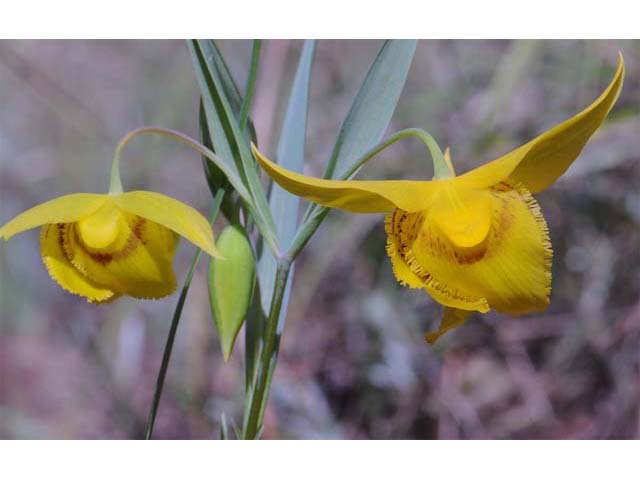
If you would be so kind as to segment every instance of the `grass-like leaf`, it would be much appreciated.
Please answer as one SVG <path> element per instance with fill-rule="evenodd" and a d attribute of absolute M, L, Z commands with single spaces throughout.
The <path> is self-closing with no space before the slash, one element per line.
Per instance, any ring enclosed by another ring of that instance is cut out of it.
<path fill-rule="evenodd" d="M 306 125 L 308 108 L 309 88 L 311 77 L 311 72 L 315 51 L 315 40 L 307 40 L 304 44 L 290 94 L 277 149 L 276 161 L 286 169 L 302 172 L 304 162 Z M 300 199 L 286 191 L 277 184 L 273 182 L 269 198 L 269 203 L 276 227 L 277 233 L 282 251 L 287 251 L 294 237 L 296 231 Z M 258 278 L 261 286 L 263 310 L 268 313 L 272 296 L 277 265 L 277 259 L 264 248 L 258 266 Z M 285 316 L 287 304 L 283 304 L 281 316 Z M 293 275 L 289 275 L 290 282 Z"/>
<path fill-rule="evenodd" d="M 227 177 L 247 206 L 266 242 L 272 250 L 277 251 L 278 243 L 274 225 L 265 194 L 260 181 L 247 139 L 242 133 L 230 102 L 226 95 L 221 76 L 216 67 L 211 65 L 215 50 L 210 43 L 192 40 L 189 44 L 208 124 L 210 137 L 216 153 L 229 167 Z"/>
<path fill-rule="evenodd" d="M 406 80 L 416 47 L 416 40 L 386 40 L 381 48 L 356 96 L 349 112 L 341 127 L 325 173 L 325 178 L 341 178 L 353 165 L 355 161 L 381 140 L 394 112 Z"/>

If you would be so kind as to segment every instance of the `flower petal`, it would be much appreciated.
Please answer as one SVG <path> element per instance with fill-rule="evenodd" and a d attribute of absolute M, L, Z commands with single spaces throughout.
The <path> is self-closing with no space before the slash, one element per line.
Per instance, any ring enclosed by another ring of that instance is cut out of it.
<path fill-rule="evenodd" d="M 543 190 L 552 184 L 565 172 L 580 153 L 588 140 L 602 123 L 616 101 L 621 91 L 625 69 L 622 55 L 619 54 L 617 70 L 611 82 L 602 94 L 590 105 L 578 114 L 507 154 L 489 163 L 460 176 L 456 180 L 461 186 L 475 188 L 487 188 L 509 178 L 521 183 L 530 191 L 535 193 Z"/>
<path fill-rule="evenodd" d="M 152 221 L 169 229 L 190 241 L 213 257 L 221 257 L 216 249 L 212 230 L 208 221 L 195 209 L 179 201 L 160 193 L 145 191 L 131 191 L 111 197 L 122 210 Z"/>
<path fill-rule="evenodd" d="M 451 239 L 451 232 L 441 228 L 441 210 L 447 213 L 446 206 L 439 203 L 431 212 L 427 212 L 418 239 L 412 246 L 413 261 L 419 266 L 424 266 L 434 278 L 452 287 L 457 287 L 487 299 L 489 305 L 498 311 L 515 315 L 542 310 L 548 306 L 551 287 L 551 269 L 552 251 L 546 224 L 538 205 L 529 192 L 521 185 L 503 183 L 484 193 L 490 202 L 491 227 L 486 238 L 472 246 L 461 246 Z M 463 192 L 458 192 L 461 199 L 457 208 L 469 209 Z M 467 198 L 476 202 L 475 195 Z"/>
<path fill-rule="evenodd" d="M 391 260 L 394 274 L 399 283 L 414 288 L 422 288 L 435 300 L 444 306 L 485 313 L 490 309 L 486 299 L 479 295 L 464 289 L 456 282 L 448 283 L 441 278 L 435 277 L 428 267 L 417 262 L 413 249 L 420 241 L 419 237 L 424 220 L 424 213 L 412 213 L 396 210 L 385 219 L 385 229 L 388 235 L 387 252 Z"/>
<path fill-rule="evenodd" d="M 390 181 L 365 181 L 349 180 L 343 181 L 314 178 L 284 169 L 266 158 L 252 145 L 254 155 L 260 164 L 273 180 L 286 190 L 293 194 L 314 202 L 328 207 L 337 208 L 357 213 L 373 213 L 388 212 L 398 208 L 410 212 L 420 211 L 428 207 L 433 190 L 433 182 L 400 180 Z"/>
<path fill-rule="evenodd" d="M 427 332 L 424 337 L 429 344 L 432 344 L 445 333 L 464 324 L 471 312 L 467 310 L 463 310 L 449 307 L 445 307 L 442 320 L 441 321 L 439 329 L 436 331 Z"/>
<path fill-rule="evenodd" d="M 40 238 L 41 244 L 41 256 L 49 274 L 63 289 L 73 294 L 79 295 L 86 298 L 90 302 L 94 302 L 98 303 L 112 300 L 117 295 L 111 290 L 94 282 L 78 271 L 71 263 L 64 253 L 62 247 L 61 229 L 59 224 L 50 224 L 42 227 Z"/>
<path fill-rule="evenodd" d="M 83 234 L 78 224 L 67 224 L 59 225 L 61 248 L 68 261 L 81 273 L 93 282 L 107 287 L 116 293 L 144 299 L 165 297 L 176 289 L 176 281 L 172 266 L 178 236 L 168 229 L 156 223 L 135 215 L 123 213 L 123 221 L 119 223 L 117 237 L 107 248 L 94 249 L 83 241 Z"/>
<path fill-rule="evenodd" d="M 3 226 L 0 230 L 0 238 L 7 240 L 16 234 L 33 228 L 48 224 L 65 223 L 71 223 L 91 214 L 99 209 L 107 200 L 108 196 L 103 194 L 78 193 L 63 196 L 38 205 L 18 215 Z"/>

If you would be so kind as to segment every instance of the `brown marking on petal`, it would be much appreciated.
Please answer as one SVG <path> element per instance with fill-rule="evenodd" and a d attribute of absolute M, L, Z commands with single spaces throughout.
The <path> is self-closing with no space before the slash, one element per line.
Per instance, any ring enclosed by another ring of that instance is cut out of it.
<path fill-rule="evenodd" d="M 385 230 L 388 234 L 387 253 L 393 259 L 398 255 L 411 271 L 424 283 L 424 287 L 435 290 L 448 297 L 470 305 L 476 305 L 482 301 L 456 289 L 452 289 L 447 285 L 436 280 L 430 272 L 426 270 L 424 266 L 418 263 L 411 249 L 414 242 L 419 236 L 426 238 L 433 244 L 433 240 L 421 228 L 425 220 L 425 212 L 409 213 L 400 210 L 396 210 L 385 218 Z M 406 281 L 397 277 L 400 284 L 407 285 Z M 489 308 L 484 300 L 484 307 Z"/>
<path fill-rule="evenodd" d="M 61 250 L 66 259 L 71 263 L 73 256 L 69 242 L 65 240 L 69 230 L 69 224 L 60 224 L 62 223 L 56 225 L 57 229 L 58 238 L 58 242 Z"/>
<path fill-rule="evenodd" d="M 146 221 L 143 217 L 136 217 L 136 221 L 131 229 L 131 233 L 128 238 L 124 248 L 118 252 L 113 253 L 113 260 L 119 260 L 125 258 L 131 254 L 140 243 L 142 243 L 142 231 Z"/>
<path fill-rule="evenodd" d="M 456 251 L 440 238 L 429 228 L 422 228 L 425 221 L 425 212 L 410 213 L 403 212 L 399 215 L 392 215 L 387 225 L 387 233 L 392 236 L 399 247 L 397 251 L 403 260 L 411 270 L 415 274 L 424 282 L 426 286 L 432 288 L 453 299 L 468 303 L 477 303 L 478 299 L 470 296 L 435 279 L 425 266 L 418 262 L 413 252 L 413 246 L 416 241 L 420 242 L 421 246 L 427 248 L 436 255 L 444 256 L 461 265 L 470 264 L 480 260 L 484 255 L 487 249 L 467 254 L 458 252 L 456 257 Z"/>
<path fill-rule="evenodd" d="M 128 237 L 124 247 L 119 251 L 111 253 L 106 253 L 92 252 L 85 246 L 75 228 L 73 230 L 74 238 L 76 243 L 86 255 L 96 262 L 104 266 L 115 260 L 122 260 L 130 255 L 140 243 L 145 243 L 141 241 L 142 230 L 146 221 L 144 218 L 136 217 L 136 220 L 134 224 L 131 228 L 131 232 Z"/>
<path fill-rule="evenodd" d="M 143 227 L 145 226 L 146 222 L 145 218 L 140 217 L 136 217 L 136 221 L 133 226 L 132 229 L 133 234 L 144 244 L 147 242 L 143 239 Z"/>
<path fill-rule="evenodd" d="M 483 259 L 488 251 L 485 247 L 480 250 L 475 252 L 466 253 L 456 252 L 454 253 L 455 257 L 457 263 L 461 265 L 470 265 L 475 263 Z"/>

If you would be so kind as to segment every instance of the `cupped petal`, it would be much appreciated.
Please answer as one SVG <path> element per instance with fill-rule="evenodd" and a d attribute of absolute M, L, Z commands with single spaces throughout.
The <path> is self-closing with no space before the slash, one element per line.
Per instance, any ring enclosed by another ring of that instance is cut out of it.
<path fill-rule="evenodd" d="M 49 224 L 42 227 L 40 236 L 41 256 L 49 274 L 63 289 L 69 292 L 86 298 L 89 302 L 98 303 L 110 301 L 118 295 L 108 288 L 93 281 L 84 275 L 74 267 L 63 251 L 63 239 L 61 234 L 62 229 L 60 224 Z"/>
<path fill-rule="evenodd" d="M 0 238 L 7 240 L 16 234 L 33 228 L 48 224 L 65 223 L 70 223 L 75 222 L 97 211 L 107 200 L 108 196 L 103 194 L 80 193 L 63 196 L 40 204 L 18 215 L 10 221 L 0 228 Z"/>
<path fill-rule="evenodd" d="M 476 188 L 488 188 L 508 178 L 521 183 L 530 191 L 535 193 L 543 190 L 552 184 L 565 172 L 580 153 L 588 140 L 602 123 L 616 101 L 622 88 L 625 69 L 622 55 L 619 54 L 617 69 L 609 85 L 593 103 L 576 115 L 542 134 L 524 145 L 497 159 L 456 178 L 461 187 Z"/>
<path fill-rule="evenodd" d="M 324 206 L 341 209 L 357 213 L 374 213 L 389 212 L 397 208 L 410 212 L 423 210 L 429 206 L 436 181 L 412 181 L 404 180 L 382 181 L 332 180 L 322 179 L 306 176 L 283 168 L 269 160 L 252 145 L 253 154 L 267 174 L 283 188 L 293 194 Z"/>
<path fill-rule="evenodd" d="M 132 191 L 112 196 L 113 200 L 122 210 L 152 221 L 169 229 L 193 243 L 213 257 L 220 257 L 215 246 L 212 229 L 206 218 L 193 208 L 177 200 L 157 192 L 143 191 Z"/>
<path fill-rule="evenodd" d="M 491 226 L 486 238 L 471 247 L 461 247 L 447 230 L 440 228 L 440 212 L 449 209 L 449 205 L 439 203 L 432 211 L 427 212 L 418 237 L 412 247 L 413 261 L 420 266 L 424 266 L 436 279 L 487 299 L 489 306 L 500 312 L 516 315 L 542 310 L 548 306 L 551 287 L 551 272 L 552 250 L 546 223 L 535 200 L 524 186 L 512 183 L 502 183 L 483 193 L 489 201 Z M 466 197 L 459 191 L 461 200 L 457 208 L 468 209 L 467 201 L 478 202 L 474 195 Z"/>
<path fill-rule="evenodd" d="M 445 307 L 444 310 L 442 319 L 438 330 L 425 333 L 425 338 L 428 343 L 432 344 L 440 338 L 443 334 L 464 324 L 467 318 L 470 316 L 471 312 L 467 310 L 463 310 L 449 307 Z"/>
<path fill-rule="evenodd" d="M 399 210 L 395 210 L 392 214 L 388 215 L 385 220 L 385 229 L 388 235 L 387 252 L 390 258 L 394 274 L 401 285 L 423 289 L 435 300 L 442 305 L 454 308 L 485 313 L 490 309 L 486 299 L 476 293 L 464 289 L 456 282 L 448 282 L 433 275 L 428 265 L 423 265 L 417 262 L 413 250 L 416 244 L 420 242 L 420 234 L 425 217 L 423 212 L 417 213 L 410 213 Z"/>
<path fill-rule="evenodd" d="M 85 242 L 86 235 L 78 224 L 63 224 L 58 226 L 61 249 L 67 259 L 80 273 L 93 282 L 105 286 L 116 293 L 144 299 L 159 298 L 172 294 L 176 287 L 176 281 L 172 265 L 177 243 L 177 235 L 169 229 L 149 220 L 132 214 L 122 213 L 118 225 L 117 237 L 105 248 L 95 248 Z"/>
<path fill-rule="evenodd" d="M 385 217 L 385 230 L 388 236 L 386 250 L 391 261 L 393 272 L 397 280 L 401 285 L 416 289 L 425 287 L 425 281 L 416 273 L 411 268 L 406 261 L 402 252 L 402 243 L 399 230 L 401 226 L 402 211 L 395 210 L 393 213 L 389 214 Z"/>

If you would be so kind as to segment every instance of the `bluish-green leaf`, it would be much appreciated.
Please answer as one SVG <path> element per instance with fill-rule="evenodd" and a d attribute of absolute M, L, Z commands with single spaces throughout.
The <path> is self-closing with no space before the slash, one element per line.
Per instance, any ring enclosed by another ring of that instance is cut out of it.
<path fill-rule="evenodd" d="M 278 144 L 276 160 L 286 168 L 295 171 L 302 171 L 304 163 L 306 127 L 308 108 L 311 71 L 315 53 L 315 40 L 307 40 L 304 44 L 291 90 Z M 296 233 L 300 198 L 290 194 L 274 183 L 270 194 L 269 201 L 282 251 L 288 249 Z M 258 277 L 260 288 L 262 309 L 266 315 L 270 312 L 278 261 L 271 252 L 264 247 L 258 265 Z M 291 266 L 282 300 L 277 327 L 277 338 L 281 335 L 284 326 L 294 270 Z M 273 356 L 264 368 L 268 368 L 267 385 L 268 390 L 276 363 L 277 347 Z M 260 405 L 260 425 L 264 413 L 265 403 Z M 247 378 L 254 379 L 255 370 L 248 370 Z M 249 396 L 253 395 L 252 385 L 248 385 Z M 253 360 L 247 355 L 247 364 Z M 251 402 L 247 402 L 249 408 Z"/>
<path fill-rule="evenodd" d="M 207 44 L 210 52 L 210 67 L 216 69 L 222 82 L 222 87 L 224 95 L 226 96 L 237 119 L 239 119 L 241 111 L 245 107 L 243 99 L 237 84 L 223 56 L 216 43 L 212 40 L 202 40 L 202 42 Z M 203 157 L 203 166 L 205 174 L 213 195 L 214 195 L 218 188 L 222 188 L 228 192 L 230 186 L 224 174 L 212 163 Z M 203 144 L 214 151 L 216 150 L 211 141 L 205 109 L 202 100 L 200 102 L 200 127 Z M 250 116 L 247 121 L 247 127 L 252 141 L 256 142 L 256 136 L 254 127 Z M 231 195 L 226 196 L 227 205 L 223 205 L 224 212 L 231 202 Z"/>
<path fill-rule="evenodd" d="M 347 179 L 357 171 L 359 159 L 380 141 L 390 122 L 406 80 L 415 51 L 417 42 L 413 40 L 386 40 L 379 51 L 362 84 L 342 125 L 325 172 L 325 178 Z M 296 234 L 294 251 L 299 251 L 309 239 L 327 215 L 329 209 L 316 204 L 311 204 L 305 213 L 303 223 Z"/>
<path fill-rule="evenodd" d="M 230 102 L 225 93 L 221 76 L 216 67 L 212 65 L 210 59 L 214 58 L 213 48 L 210 43 L 193 40 L 189 42 L 189 46 L 193 61 L 206 115 L 208 121 L 211 139 L 217 155 L 224 161 L 228 168 L 225 174 L 245 203 L 267 243 L 271 249 L 277 249 L 277 238 L 273 221 L 269 208 L 266 195 L 261 184 L 246 136 L 241 133 L 239 125 Z"/>
<path fill-rule="evenodd" d="M 381 48 L 356 96 L 349 112 L 341 128 L 325 174 L 325 178 L 340 178 L 351 169 L 356 160 L 381 140 L 394 112 L 406 80 L 416 47 L 416 40 L 386 40 Z"/>
<path fill-rule="evenodd" d="M 308 109 L 309 90 L 312 66 L 315 53 L 315 40 L 307 40 L 304 44 L 290 94 L 277 148 L 276 161 L 286 169 L 302 172 L 304 163 L 306 126 Z M 296 232 L 300 199 L 286 191 L 274 182 L 269 197 L 269 203 L 275 224 L 280 246 L 283 252 L 289 248 Z M 261 298 L 264 311 L 268 313 L 272 296 L 276 271 L 276 259 L 271 252 L 264 248 L 258 266 L 258 277 L 261 287 Z M 283 304 L 281 311 L 283 317 L 286 313 L 286 304 Z"/>
<path fill-rule="evenodd" d="M 210 66 L 216 69 L 220 77 L 224 93 L 228 99 L 233 111 L 238 119 L 240 118 L 240 113 L 244 104 L 244 100 L 236 82 L 222 54 L 215 41 L 211 40 L 202 40 L 201 42 L 207 44 L 210 55 Z M 254 126 L 250 116 L 247 122 L 247 127 L 251 140 L 257 144 L 257 138 Z"/>
<path fill-rule="evenodd" d="M 262 220 L 267 221 L 273 226 L 273 222 L 269 210 L 266 195 L 263 190 L 249 145 L 246 138 L 240 131 L 239 123 L 235 115 L 230 101 L 226 96 L 222 78 L 217 69 L 211 66 L 207 59 L 216 57 L 211 43 L 204 41 L 196 42 L 205 63 L 211 82 L 207 84 L 208 92 L 213 98 L 216 114 L 222 127 L 221 135 L 211 135 L 215 147 L 221 144 L 234 159 L 243 180 L 252 197 L 256 209 L 261 218 L 256 218 L 257 223 Z M 207 114 L 207 118 L 211 121 L 210 115 L 205 100 L 205 110 Z"/>
<path fill-rule="evenodd" d="M 200 88 L 202 102 L 206 116 L 209 135 L 216 155 L 224 164 L 224 168 L 220 167 L 239 195 L 249 204 L 252 200 L 248 190 L 242 178 L 228 139 L 226 135 L 225 126 L 221 117 L 218 112 L 222 109 L 220 98 L 220 94 L 216 89 L 210 76 L 205 58 L 196 41 L 191 41 L 189 44 L 197 80 Z"/>

